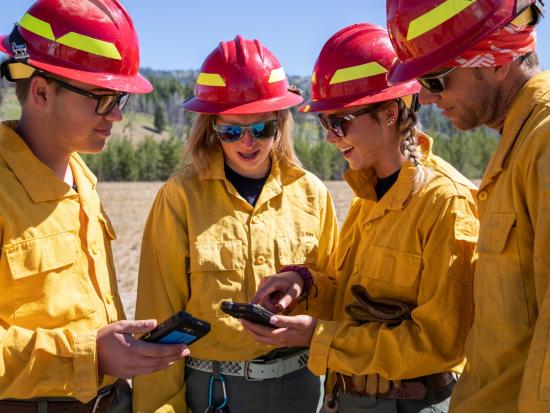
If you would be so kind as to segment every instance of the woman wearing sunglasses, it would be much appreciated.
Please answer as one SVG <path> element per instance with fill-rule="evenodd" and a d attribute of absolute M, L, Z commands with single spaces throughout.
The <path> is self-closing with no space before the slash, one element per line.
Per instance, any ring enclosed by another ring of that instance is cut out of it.
<path fill-rule="evenodd" d="M 253 323 L 243 322 L 247 330 L 262 343 L 278 346 L 310 346 L 308 367 L 314 374 L 323 375 L 328 369 L 326 411 L 355 412 L 446 412 L 455 380 L 453 372 L 458 372 L 464 356 L 464 341 L 473 315 L 472 292 L 474 250 L 478 228 L 473 197 L 474 186 L 447 163 L 431 153 L 432 140 L 417 129 L 414 101 L 419 88 L 415 81 L 391 86 L 387 84 L 386 75 L 395 57 L 386 30 L 370 24 L 356 24 L 339 31 L 326 43 L 319 56 L 312 77 L 312 99 L 300 109 L 305 112 L 316 112 L 327 133 L 327 140 L 338 147 L 350 165 L 345 177 L 355 194 L 327 272 L 323 274 L 308 266 L 318 293 L 310 296 L 310 315 L 276 316 L 270 320 L 280 328 L 268 329 Z M 265 278 L 253 301 L 270 308 L 275 303 L 283 309 L 311 283 L 302 268 Z"/>
<path fill-rule="evenodd" d="M 137 411 L 185 412 L 224 411 L 240 412 L 314 412 L 319 402 L 321 388 L 319 379 L 307 370 L 307 348 L 278 349 L 258 343 L 245 333 L 239 320 L 224 313 L 219 306 L 222 301 L 249 303 L 263 278 L 289 265 L 302 264 L 324 271 L 336 242 L 337 226 L 331 198 L 326 188 L 316 177 L 301 168 L 294 152 L 291 137 L 293 122 L 289 108 L 302 102 L 301 96 L 290 89 L 285 72 L 274 55 L 257 40 L 248 40 L 238 36 L 233 41 L 223 42 L 206 58 L 197 81 L 194 98 L 184 104 L 185 109 L 198 113 L 187 147 L 192 163 L 168 181 L 160 191 L 154 203 L 144 232 L 139 279 L 136 316 L 154 318 L 161 321 L 182 309 L 212 325 L 210 333 L 190 347 L 192 356 L 158 374 L 136 378 L 134 386 Z"/>

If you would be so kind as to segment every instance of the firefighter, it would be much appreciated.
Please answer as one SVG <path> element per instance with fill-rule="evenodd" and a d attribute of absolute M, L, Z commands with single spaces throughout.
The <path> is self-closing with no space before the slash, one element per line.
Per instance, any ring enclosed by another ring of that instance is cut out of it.
<path fill-rule="evenodd" d="M 142 343 L 133 338 L 132 333 L 146 332 L 156 325 L 154 320 L 123 321 L 124 315 L 117 289 L 110 243 L 116 236 L 96 193 L 96 179 L 76 152 L 97 153 L 103 148 L 114 123 L 122 119 L 122 110 L 131 93 L 148 93 L 152 88 L 148 81 L 138 74 L 139 59 L 138 40 L 130 17 L 116 0 L 37 0 L 8 35 L 0 37 L 0 50 L 10 56 L 1 66 L 2 75 L 14 82 L 21 109 L 20 120 L 0 123 L 0 412 L 93 412 L 131 412 L 130 389 L 124 378 L 166 367 L 189 352 L 184 346 L 166 346 Z"/>
<path fill-rule="evenodd" d="M 387 74 L 395 57 L 387 32 L 378 26 L 364 23 L 349 26 L 334 34 L 323 47 L 313 70 L 311 100 L 299 109 L 305 112 L 315 112 L 322 126 L 326 129 L 328 142 L 336 145 L 350 165 L 344 176 L 355 194 L 327 272 L 323 274 L 308 266 L 297 271 L 283 271 L 264 280 L 253 301 L 269 307 L 276 303 L 284 308 L 313 283 L 309 315 L 271 317 L 278 328 L 273 330 L 248 322 L 242 322 L 250 334 L 263 343 L 278 346 L 310 346 L 309 368 L 315 375 L 324 375 L 328 368 L 328 383 L 325 411 L 354 412 L 401 412 L 447 411 L 456 372 L 460 372 L 464 356 L 465 337 L 473 316 L 472 293 L 473 273 L 478 225 L 473 195 L 476 187 L 450 165 L 432 153 L 432 139 L 418 130 L 415 101 L 419 86 L 414 80 L 393 85 L 387 83 Z M 275 301 L 272 292 L 279 292 Z"/>
<path fill-rule="evenodd" d="M 337 226 L 331 197 L 320 180 L 302 168 L 294 152 L 291 137 L 293 122 L 290 108 L 302 102 L 300 94 L 289 85 L 284 69 L 274 55 L 259 41 L 236 36 L 234 40 L 221 42 L 204 61 L 196 81 L 195 96 L 183 105 L 186 110 L 198 113 L 188 140 L 187 152 L 192 163 L 173 177 L 161 188 L 152 207 L 143 235 L 136 313 L 139 317 L 165 318 L 182 309 L 210 323 L 212 332 L 190 347 L 194 356 L 162 372 L 136 378 L 134 382 L 136 411 L 143 412 L 202 412 L 206 411 L 263 412 L 316 411 L 320 396 L 320 380 L 307 370 L 307 350 L 302 348 L 278 349 L 258 343 L 245 333 L 239 320 L 221 312 L 220 303 L 225 300 L 249 303 L 262 278 L 288 265 L 307 263 L 313 267 L 324 271 L 337 239 Z"/>
<path fill-rule="evenodd" d="M 449 1 L 388 1 L 388 25 L 396 51 L 400 60 L 390 72 L 390 81 L 418 78 L 423 86 L 419 97 L 423 103 L 437 105 L 445 116 L 459 129 L 466 130 L 485 125 L 499 133 L 499 143 L 484 173 L 477 198 L 480 215 L 479 255 L 475 275 L 475 319 L 466 344 L 467 366 L 453 394 L 451 411 L 458 412 L 550 412 L 550 256 L 547 249 L 550 244 L 550 220 L 547 213 L 550 208 L 550 72 L 541 72 L 537 55 L 535 26 L 542 16 L 541 1 L 480 0 L 468 2 L 455 2 L 460 5 L 454 8 Z"/>

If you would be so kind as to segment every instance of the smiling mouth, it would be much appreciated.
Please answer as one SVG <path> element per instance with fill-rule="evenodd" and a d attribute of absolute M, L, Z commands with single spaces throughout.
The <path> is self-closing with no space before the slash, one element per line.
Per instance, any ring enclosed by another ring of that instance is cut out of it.
<path fill-rule="evenodd" d="M 345 155 L 352 151 L 355 148 L 351 145 L 347 145 L 349 146 L 339 148 L 340 152 L 344 155 Z"/>
<path fill-rule="evenodd" d="M 238 153 L 242 158 L 247 159 L 254 159 L 260 152 L 260 150 L 259 150 L 252 152 L 248 153 L 238 152 Z"/>

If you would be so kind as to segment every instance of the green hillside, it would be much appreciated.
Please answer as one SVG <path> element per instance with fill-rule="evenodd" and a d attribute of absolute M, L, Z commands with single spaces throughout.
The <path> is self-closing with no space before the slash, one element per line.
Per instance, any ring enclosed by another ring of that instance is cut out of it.
<path fill-rule="evenodd" d="M 144 180 L 149 181 L 166 179 L 174 169 L 181 166 L 181 155 L 184 143 L 192 125 L 193 115 L 182 110 L 182 103 L 193 95 L 194 81 L 199 72 L 191 70 L 171 71 L 158 71 L 146 69 L 142 73 L 153 83 L 154 91 L 149 95 L 133 95 L 125 111 L 125 119 L 114 127 L 113 135 L 104 151 L 99 154 L 85 157 L 88 163 L 101 180 Z M 436 107 L 429 106 L 420 108 L 419 118 L 423 128 L 434 140 L 434 152 L 448 160 L 471 179 L 479 179 L 497 143 L 497 135 L 485 127 L 468 132 L 461 132 L 453 128 L 449 121 L 442 117 Z M 295 122 L 294 138 L 296 150 L 305 167 L 324 180 L 340 180 L 346 168 L 346 164 L 336 147 L 325 142 L 325 134 L 313 115 L 303 115 L 293 110 Z M 0 116 L 2 120 L 15 119 L 19 116 L 19 108 L 12 85 L 2 80 L 0 84 Z M 289 76 L 290 82 L 303 90 L 305 99 L 310 97 L 309 77 Z"/>

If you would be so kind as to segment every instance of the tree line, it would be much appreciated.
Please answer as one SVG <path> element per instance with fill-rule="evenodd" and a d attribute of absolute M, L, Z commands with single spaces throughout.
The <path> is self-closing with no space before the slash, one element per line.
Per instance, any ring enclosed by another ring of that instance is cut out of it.
<path fill-rule="evenodd" d="M 85 160 L 99 179 L 106 181 L 142 181 L 165 180 L 182 165 L 182 150 L 193 123 L 194 115 L 183 110 L 182 103 L 193 96 L 194 82 L 198 72 L 193 70 L 169 71 L 144 70 L 143 74 L 153 83 L 154 91 L 149 94 L 132 96 L 125 112 L 132 123 L 134 113 L 143 113 L 151 115 L 154 128 L 159 132 L 167 131 L 170 139 L 156 140 L 152 135 L 137 144 L 132 143 L 128 137 L 120 136 L 111 138 L 106 148 L 100 154 L 84 156 Z M 457 131 L 449 121 L 442 116 L 437 108 L 430 106 L 420 108 L 419 119 L 422 127 L 434 140 L 433 152 L 444 158 L 469 178 L 474 179 L 480 178 L 498 142 L 498 135 L 485 127 L 466 132 Z M 292 109 L 295 121 L 294 142 L 296 152 L 305 167 L 323 180 L 340 180 L 348 165 L 335 146 L 326 142 L 325 133 L 313 115 L 304 115 Z M 300 76 L 290 76 L 288 81 L 303 90 L 305 100 L 310 96 L 310 77 Z M 14 86 L 0 81 L 0 105 L 5 98 L 7 89 Z"/>

